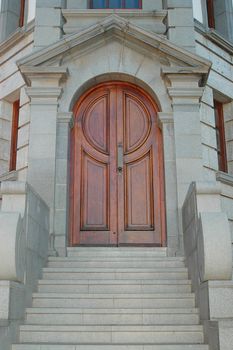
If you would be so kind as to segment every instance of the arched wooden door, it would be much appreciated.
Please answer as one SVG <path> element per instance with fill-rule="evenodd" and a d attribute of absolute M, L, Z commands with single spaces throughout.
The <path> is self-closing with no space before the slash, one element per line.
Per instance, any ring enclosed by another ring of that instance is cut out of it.
<path fill-rule="evenodd" d="M 157 111 L 154 102 L 141 89 L 130 84 L 114 82 L 99 85 L 84 95 L 76 105 L 74 111 L 75 120 L 71 136 L 71 156 L 70 241 L 71 245 L 149 245 L 160 246 L 165 245 L 164 210 L 162 150 L 162 138 L 157 122 Z"/>

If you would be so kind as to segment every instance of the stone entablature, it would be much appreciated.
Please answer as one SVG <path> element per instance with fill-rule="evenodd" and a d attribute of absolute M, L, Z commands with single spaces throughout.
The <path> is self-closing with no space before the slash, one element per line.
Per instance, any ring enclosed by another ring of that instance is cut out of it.
<path fill-rule="evenodd" d="M 127 11 L 125 10 L 93 10 L 63 9 L 62 14 L 65 19 L 65 23 L 63 26 L 63 30 L 66 35 L 80 31 L 90 26 L 103 21 L 103 19 L 109 16 L 114 14 L 119 16 L 138 26 L 142 27 L 146 30 L 160 34 L 165 34 L 166 30 L 165 19 L 167 15 L 167 11 L 152 11 L 140 10 L 142 11 L 134 10 Z"/>

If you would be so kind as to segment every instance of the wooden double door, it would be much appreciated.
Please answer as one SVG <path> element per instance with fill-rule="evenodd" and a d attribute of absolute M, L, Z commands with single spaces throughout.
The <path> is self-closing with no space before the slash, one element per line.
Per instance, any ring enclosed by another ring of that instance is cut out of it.
<path fill-rule="evenodd" d="M 157 123 L 157 113 L 156 106 L 151 99 L 141 89 L 130 84 L 114 82 L 100 85 L 91 90 L 82 97 L 75 107 L 74 112 L 74 126 L 71 132 L 71 171 L 70 204 L 70 245 L 149 245 L 160 246 L 165 244 L 163 185 L 162 145 L 161 133 Z"/>

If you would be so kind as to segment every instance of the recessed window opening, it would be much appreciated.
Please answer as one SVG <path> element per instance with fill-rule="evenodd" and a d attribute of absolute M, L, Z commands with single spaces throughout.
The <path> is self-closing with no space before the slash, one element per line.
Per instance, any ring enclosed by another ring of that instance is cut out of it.
<path fill-rule="evenodd" d="M 17 152 L 18 131 L 19 117 L 19 100 L 18 100 L 13 103 L 12 123 L 11 132 L 11 139 L 10 158 L 9 171 L 11 171 L 16 170 Z"/>
<path fill-rule="evenodd" d="M 35 18 L 36 6 L 36 0 L 20 0 L 20 14 L 19 23 L 19 27 L 23 27 L 25 24 L 30 22 Z"/>
<path fill-rule="evenodd" d="M 91 0 L 90 3 L 90 8 L 95 9 L 138 9 L 142 8 L 142 0 Z"/>
<path fill-rule="evenodd" d="M 28 2 L 27 17 L 27 22 L 28 22 L 32 21 L 35 17 L 36 5 L 36 0 L 29 0 Z"/>
<path fill-rule="evenodd" d="M 215 100 L 214 102 L 215 116 L 216 129 L 217 147 L 218 156 L 219 170 L 224 172 L 228 172 L 227 161 L 226 143 L 225 136 L 224 115 L 223 110 L 223 104 L 220 102 Z"/>
<path fill-rule="evenodd" d="M 193 4 L 193 15 L 195 19 L 201 23 L 203 23 L 204 22 L 202 6 L 202 0 L 192 0 Z"/>

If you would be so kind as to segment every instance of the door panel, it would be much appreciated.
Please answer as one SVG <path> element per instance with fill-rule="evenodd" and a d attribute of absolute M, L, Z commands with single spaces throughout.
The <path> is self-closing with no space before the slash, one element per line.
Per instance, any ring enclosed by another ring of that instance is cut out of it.
<path fill-rule="evenodd" d="M 130 84 L 114 82 L 100 85 L 83 96 L 75 108 L 75 125 L 72 131 L 71 140 L 72 153 L 70 217 L 71 245 L 164 245 L 164 241 L 163 178 L 163 172 L 161 152 L 162 137 L 157 124 L 157 110 L 152 100 L 140 89 Z"/>
<path fill-rule="evenodd" d="M 125 165 L 125 230 L 154 230 L 153 211 L 153 186 L 152 179 L 152 161 L 150 151 L 142 158 L 133 162 Z"/>
<path fill-rule="evenodd" d="M 109 102 L 108 104 L 109 97 L 107 94 L 106 96 L 102 96 L 95 100 L 90 105 L 84 115 L 83 120 L 83 132 L 87 139 L 90 144 L 98 150 L 105 153 L 108 153 L 109 149 L 108 150 L 109 142 L 109 133 L 108 114 L 108 110 Z"/>
<path fill-rule="evenodd" d="M 109 175 L 109 169 L 108 164 L 103 163 L 98 161 L 94 159 L 84 152 L 83 151 L 82 157 L 81 170 L 82 168 L 81 191 L 81 230 L 87 231 L 92 230 L 109 230 L 109 183 L 108 179 Z"/>
<path fill-rule="evenodd" d="M 140 101 L 136 99 L 129 95 L 125 95 L 124 98 L 125 105 L 124 118 L 124 135 L 125 153 L 130 153 L 140 146 L 144 142 L 150 131 L 150 117 L 146 109 L 142 105 Z"/>

